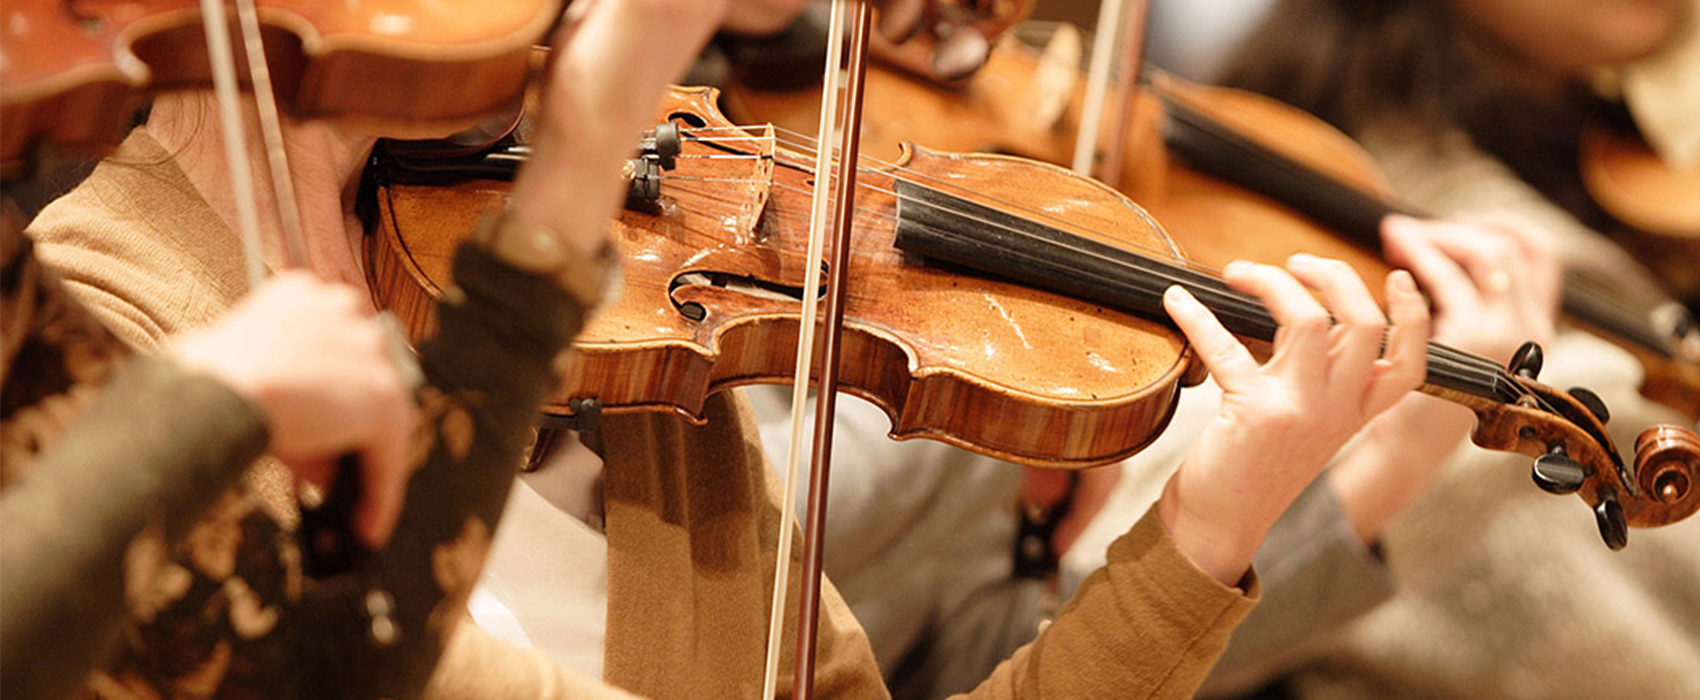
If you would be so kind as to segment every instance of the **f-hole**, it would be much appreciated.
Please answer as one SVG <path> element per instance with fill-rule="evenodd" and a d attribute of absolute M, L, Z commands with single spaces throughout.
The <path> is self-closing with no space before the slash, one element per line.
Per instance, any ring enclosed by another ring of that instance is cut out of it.
<path fill-rule="evenodd" d="M 677 294 L 678 290 L 688 287 L 715 287 L 762 299 L 794 302 L 800 305 L 804 296 L 804 289 L 799 286 L 787 285 L 743 275 L 701 270 L 694 270 L 678 274 L 669 282 L 669 300 L 681 316 L 695 323 L 705 321 L 709 310 L 697 301 L 681 301 Z M 826 288 L 824 282 L 815 289 L 814 299 L 817 304 L 825 298 Z M 823 260 L 821 279 L 827 279 L 828 264 Z"/>

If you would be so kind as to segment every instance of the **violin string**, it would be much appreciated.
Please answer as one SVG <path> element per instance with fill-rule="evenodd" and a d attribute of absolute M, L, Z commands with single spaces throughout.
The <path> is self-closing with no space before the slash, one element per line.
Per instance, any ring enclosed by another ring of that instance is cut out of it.
<path fill-rule="evenodd" d="M 1576 272 L 1571 268 L 1565 268 L 1563 282 L 1568 299 L 1567 308 L 1576 305 L 1586 305 L 1593 313 L 1588 315 L 1604 321 L 1604 329 L 1631 338 L 1648 349 L 1668 358 L 1674 358 L 1678 353 L 1678 342 L 1673 333 L 1656 322 L 1656 312 L 1650 309 L 1646 300 L 1626 298 L 1621 288 Z"/>
<path fill-rule="evenodd" d="M 1564 279 L 1565 286 L 1578 288 L 1585 292 L 1592 299 L 1610 306 L 1626 315 L 1634 316 L 1638 312 L 1632 302 L 1624 299 L 1619 288 L 1607 285 L 1602 281 L 1596 280 L 1584 275 L 1575 273 L 1573 269 L 1566 268 Z"/>
<path fill-rule="evenodd" d="M 1545 399 L 1525 387 L 1503 367 L 1487 358 L 1441 344 L 1429 342 L 1427 356 L 1430 371 L 1483 386 L 1493 399 L 1505 401 L 1495 390 L 1505 388 L 1513 395 L 1508 403 L 1526 400 L 1552 413 L 1559 414 Z M 956 190 L 969 199 L 979 199 L 1055 221 L 1062 228 L 1083 232 L 1087 230 L 1057 217 L 1016 203 L 978 196 L 942 179 L 876 157 L 862 156 L 857 160 L 891 171 L 892 179 L 926 187 L 919 181 L 929 180 L 937 184 L 936 190 Z M 736 131 L 748 133 L 745 127 L 733 126 L 681 130 L 693 141 L 712 139 L 719 142 L 762 140 L 771 139 L 791 150 L 806 154 L 815 154 L 816 139 L 776 125 L 763 125 L 762 129 L 771 129 L 776 136 L 698 137 L 704 131 Z M 1013 236 L 1031 238 L 1033 234 L 935 203 L 907 198 L 893 191 L 859 182 L 857 186 L 921 206 L 927 206 L 978 224 L 995 228 Z M 1267 312 L 1255 299 L 1224 289 L 1208 290 L 1223 295 L 1231 311 L 1267 317 Z M 1186 260 L 1164 261 L 1168 265 L 1220 278 L 1219 271 Z M 1170 254 L 1139 243 L 1118 240 L 1116 246 L 1173 258 Z M 1198 291 L 1188 280 L 1167 271 L 1155 275 L 1160 280 Z M 1074 253 L 1102 260 L 1104 256 L 1063 242 L 1063 247 Z M 859 212 L 896 221 L 895 214 L 858 207 Z M 750 179 L 752 183 L 759 182 L 807 193 L 804 189 L 772 181 Z M 765 154 L 761 156 L 745 155 L 751 158 L 773 156 Z"/>
<path fill-rule="evenodd" d="M 862 157 L 862 161 L 875 164 L 896 172 L 901 172 L 912 176 L 907 180 L 915 185 L 917 180 L 930 180 L 941 186 L 937 189 L 950 189 L 962 191 L 960 187 L 936 177 L 915 171 L 907 167 L 872 157 Z M 775 132 L 787 134 L 788 138 L 779 139 L 780 143 L 796 151 L 810 153 L 816 140 L 807 136 L 778 126 L 772 126 Z M 1075 228 L 1077 232 L 1084 229 L 1045 212 L 1035 211 L 1017 203 L 985 198 L 990 202 L 1012 208 L 1021 209 L 1044 218 L 1048 218 L 1068 228 Z M 1125 248 L 1132 247 L 1144 252 L 1169 256 L 1169 252 L 1138 243 L 1118 240 L 1117 244 Z M 1189 268 L 1220 277 L 1220 271 L 1189 261 L 1177 261 Z M 902 199 L 894 192 L 869 185 L 869 189 Z M 730 127 L 710 127 L 709 129 L 720 131 L 746 128 L 734 126 Z M 1496 363 L 1478 357 L 1485 366 L 1499 367 Z M 978 223 L 1008 228 L 979 219 Z M 948 213 L 961 216 L 965 213 L 946 209 Z"/>
<path fill-rule="evenodd" d="M 1491 361 L 1441 345 L 1438 345 L 1436 359 L 1443 360 L 1441 368 L 1474 368 L 1469 378 L 1482 383 L 1491 384 L 1488 380 L 1494 376 L 1491 372 L 1499 370 L 1499 366 Z M 932 203 L 918 202 L 919 205 L 929 206 L 959 217 L 984 225 L 1003 229 L 1013 235 L 1027 236 L 1026 232 L 1016 231 L 997 223 L 985 220 L 967 213 L 958 211 Z M 882 193 L 900 200 L 907 200 L 894 192 L 871 185 L 860 185 L 873 191 Z M 759 182 L 804 192 L 801 188 L 797 188 L 779 183 L 751 179 L 751 183 Z M 1188 263 L 1192 269 L 1214 275 L 1215 271 L 1200 265 Z M 894 217 L 884 212 L 870 212 L 877 216 Z M 1257 305 L 1249 307 L 1253 312 L 1260 312 L 1262 307 Z M 690 176 L 662 175 L 663 178 L 679 178 Z M 1073 247 L 1070 247 L 1075 253 L 1091 254 Z M 1170 281 L 1185 282 L 1172 276 L 1167 277 Z M 1487 368 L 1491 368 L 1487 374 L 1480 371 Z M 723 180 L 736 180 L 736 178 L 717 178 Z M 1167 251 L 1159 251 L 1167 258 Z M 1149 251 L 1148 246 L 1137 246 Z M 1127 247 L 1125 241 L 1117 241 Z"/>
<path fill-rule="evenodd" d="M 1440 344 L 1429 343 L 1429 368 L 1439 374 L 1472 382 L 1485 388 L 1506 387 L 1520 396 L 1530 395 L 1521 385 L 1511 379 L 1497 363 L 1482 357 Z M 810 137 L 778 127 L 772 127 L 776 133 L 784 133 L 787 137 L 769 136 L 701 137 L 703 131 L 736 131 L 747 134 L 743 127 L 712 127 L 682 131 L 692 142 L 759 142 L 771 139 L 791 150 L 807 154 L 815 151 L 809 144 L 817 142 Z M 914 200 L 871 184 L 859 183 L 857 188 L 879 193 L 920 206 L 926 206 L 977 224 L 1001 230 L 1013 236 L 1032 237 L 1030 233 L 937 203 Z M 1267 319 L 1267 311 L 1254 299 L 1223 288 L 1206 288 L 1207 293 L 1221 295 L 1227 306 L 1223 310 Z M 908 179 L 893 175 L 894 180 L 901 180 L 924 187 L 918 180 L 932 180 L 942 186 L 934 189 L 955 189 L 970 197 L 977 196 L 941 179 L 876 158 L 864 157 L 859 161 L 885 166 L 892 171 L 911 175 Z M 744 182 L 774 186 L 809 195 L 811 190 L 764 179 L 716 178 L 694 178 L 682 175 L 661 175 L 662 180 L 691 181 Z M 1024 210 L 1055 221 L 1063 228 L 1085 233 L 1090 230 L 1044 212 L 1037 212 L 1018 204 L 981 197 L 1005 207 Z M 1159 272 L 1154 278 L 1172 284 L 1180 284 L 1196 291 L 1199 280 L 1183 278 L 1172 272 Z M 1189 261 L 1165 262 L 1175 267 L 1218 277 L 1217 271 Z M 1169 251 L 1155 251 L 1149 246 L 1126 241 L 1116 241 L 1124 249 L 1131 247 L 1173 258 Z M 1065 243 L 1061 246 L 1073 253 L 1103 260 L 1105 256 Z M 858 207 L 858 212 L 895 221 L 895 214 Z M 728 154 L 752 159 L 772 157 L 766 154 Z M 806 172 L 814 171 L 798 166 L 790 165 Z M 1538 395 L 1531 397 L 1543 404 Z"/>
<path fill-rule="evenodd" d="M 1495 380 L 1507 379 L 1499 365 L 1481 357 L 1438 344 L 1429 347 L 1430 366 L 1441 374 L 1460 378 L 1490 387 L 1495 385 Z M 1197 279 L 1190 279 L 1171 272 L 1161 270 L 1147 277 L 1164 282 L 1163 287 L 1173 284 L 1184 286 L 1195 292 L 1222 297 L 1215 305 L 1219 312 L 1223 311 L 1267 317 L 1264 307 L 1251 297 L 1226 289 L 1207 288 L 1200 290 Z M 868 189 L 902 199 L 918 206 L 931 207 L 979 225 L 996 228 L 1017 236 L 1026 236 L 1030 234 L 978 216 L 933 203 L 906 197 L 872 185 L 865 185 Z M 808 189 L 785 183 L 753 179 L 725 178 L 701 178 L 705 180 L 725 182 L 765 183 L 777 188 L 808 195 Z M 857 213 L 870 218 L 896 221 L 896 216 L 889 212 L 858 206 Z M 1072 246 L 1067 246 L 1072 252 L 1104 259 L 1101 255 Z M 1514 382 L 1502 381 L 1501 385 L 1520 390 L 1521 386 Z M 663 179 L 692 179 L 687 176 L 663 176 Z M 1209 268 L 1201 268 L 1198 272 L 1210 274 Z"/>

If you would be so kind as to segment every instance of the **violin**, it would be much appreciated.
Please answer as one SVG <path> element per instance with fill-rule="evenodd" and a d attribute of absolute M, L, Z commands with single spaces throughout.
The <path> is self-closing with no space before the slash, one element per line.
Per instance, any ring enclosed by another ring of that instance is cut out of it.
<path fill-rule="evenodd" d="M 352 4 L 294 0 L 262 0 L 258 17 L 274 92 L 282 103 L 302 117 L 342 115 L 406 124 L 457 123 L 502 109 L 519 98 L 527 81 L 529 48 L 551 28 L 560 14 L 559 2 L 544 0 L 481 5 L 420 3 L 396 0 Z M 54 0 L 16 0 L 0 12 L 0 114 L 0 165 L 7 174 L 24 172 L 33 147 L 46 142 L 69 151 L 96 154 L 116 145 L 128 131 L 130 110 L 147 92 L 207 86 L 211 80 L 209 53 L 196 0 L 132 0 L 121 2 L 77 3 Z M 456 85 L 451 92 L 437 86 Z"/>
<path fill-rule="evenodd" d="M 1351 160 L 1307 157 L 1302 154 L 1323 152 L 1322 141 L 1351 144 L 1347 138 L 1326 126 L 1268 98 L 1228 89 L 1190 85 L 1171 79 L 1157 82 L 1165 109 L 1164 141 L 1170 151 L 1184 159 L 1191 167 L 1285 203 L 1367 250 L 1380 250 L 1379 221 L 1389 213 L 1424 216 L 1419 209 L 1403 202 L 1379 179 L 1353 178 L 1339 166 Z M 1672 299 L 1635 293 L 1567 268 L 1560 303 L 1565 318 L 1624 348 L 1639 360 L 1646 372 L 1640 393 L 1691 418 L 1700 417 L 1700 326 Z"/>
<path fill-rule="evenodd" d="M 1700 298 L 1700 273 L 1693 263 L 1700 249 L 1700 168 L 1677 169 L 1659 157 L 1627 120 L 1597 114 L 1586 123 L 1580 139 L 1579 171 L 1586 190 L 1596 204 L 1619 225 L 1618 238 L 1674 290 L 1693 304 Z"/>
<path fill-rule="evenodd" d="M 1383 276 L 1388 268 L 1380 258 L 1380 220 L 1389 212 L 1423 216 L 1415 207 L 1401 203 L 1368 154 L 1348 137 L 1312 117 L 1273 100 L 1231 89 L 1197 86 L 1161 74 L 1136 95 L 1121 153 L 1105 155 L 1122 160 L 1123 190 L 1173 230 L 1184 231 L 1192 260 L 1216 268 L 1236 258 L 1276 263 L 1299 251 L 1344 260 L 1367 278 Z M 1053 92 L 1043 57 L 1021 43 L 1006 39 L 973 80 L 949 90 L 900 70 L 870 69 L 870 118 L 864 121 L 864 134 L 872 144 L 926 143 L 949 149 L 1012 153 L 1056 163 L 1068 162 L 1080 108 L 1079 91 L 1069 82 L 1069 103 L 1047 120 L 1040 95 Z M 1641 394 L 1693 418 L 1700 418 L 1700 327 L 1679 304 L 1667 298 L 1646 298 L 1567 270 L 1560 305 L 1567 318 L 1634 354 L 1645 370 Z M 738 121 L 770 120 L 789 127 L 802 123 L 817 109 L 815 95 L 798 91 L 765 91 L 734 83 L 722 101 Z M 1617 169 L 1619 180 L 1628 183 L 1628 169 Z M 1688 261 L 1689 255 L 1666 256 L 1667 260 Z"/>
<path fill-rule="evenodd" d="M 1161 294 L 1171 284 L 1185 285 L 1242 338 L 1268 343 L 1276 326 L 1260 305 L 1188 263 L 1178 244 L 1145 210 L 1106 186 L 1056 167 L 1008 156 L 955 154 L 909 148 L 898 163 L 861 169 L 845 319 L 842 385 L 888 412 L 896 438 L 929 437 L 1002 459 L 1043 466 L 1074 467 L 1112 462 L 1135 452 L 1163 429 L 1181 387 L 1202 377 L 1161 308 Z M 574 399 L 595 398 L 605 412 L 668 411 L 696 418 L 707 394 L 743 384 L 788 381 L 799 308 L 821 294 L 800 284 L 809 264 L 799 230 L 816 180 L 811 160 L 766 129 L 740 129 L 716 111 L 712 89 L 676 89 L 636 161 L 653 160 L 661 170 L 633 192 L 646 192 L 611 225 L 625 273 L 620 301 L 597 315 L 582 334 L 553 407 L 561 411 Z M 1609 543 L 1621 547 L 1626 528 L 1672 523 L 1700 508 L 1694 480 L 1700 442 L 1682 428 L 1649 428 L 1629 463 L 1616 453 L 1599 417 L 1580 399 L 1537 383 L 1538 349 L 1511 367 L 1432 344 L 1426 392 L 1459 403 L 1478 413 L 1477 445 L 1536 456 L 1536 479 L 1555 492 L 1577 493 L 1594 508 Z M 427 300 L 449 286 L 448 254 L 478 216 L 503 207 L 506 185 L 497 174 L 524 153 L 511 148 L 460 171 L 440 164 L 419 169 L 381 159 L 375 167 L 375 212 L 368 250 L 373 286 L 416 335 L 430 328 Z"/>

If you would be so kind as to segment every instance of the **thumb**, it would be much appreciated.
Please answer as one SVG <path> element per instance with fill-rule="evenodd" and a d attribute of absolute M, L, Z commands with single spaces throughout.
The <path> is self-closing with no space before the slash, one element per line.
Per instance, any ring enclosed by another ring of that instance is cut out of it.
<path fill-rule="evenodd" d="M 397 524 L 405 497 L 406 485 L 412 470 L 407 462 L 416 409 L 403 394 L 387 414 L 390 418 L 379 429 L 362 455 L 360 468 L 365 487 L 355 513 L 355 528 L 360 537 L 374 550 L 387 544 Z"/>

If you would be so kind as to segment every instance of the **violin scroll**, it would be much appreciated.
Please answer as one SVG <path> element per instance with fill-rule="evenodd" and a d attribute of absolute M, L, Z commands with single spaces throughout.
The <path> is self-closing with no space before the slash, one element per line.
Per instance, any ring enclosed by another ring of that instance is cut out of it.
<path fill-rule="evenodd" d="M 1547 492 L 1562 495 L 1575 493 L 1593 510 L 1607 545 L 1616 550 L 1626 545 L 1628 529 L 1657 527 L 1679 522 L 1700 510 L 1700 436 L 1687 429 L 1666 424 L 1647 428 L 1637 439 L 1632 464 L 1619 455 L 1604 427 L 1604 411 L 1586 390 L 1559 391 L 1513 369 L 1500 377 L 1505 401 L 1472 404 L 1479 420 L 1471 439 L 1480 447 L 1535 456 L 1530 473 L 1535 484 Z"/>
<path fill-rule="evenodd" d="M 1645 514 L 1639 526 L 1648 527 L 1674 523 L 1690 516 L 1700 509 L 1700 489 L 1695 488 L 1700 467 L 1700 437 L 1690 430 L 1672 425 L 1657 425 L 1644 430 L 1636 440 L 1635 469 L 1637 485 L 1645 497 L 1641 512 Z"/>

